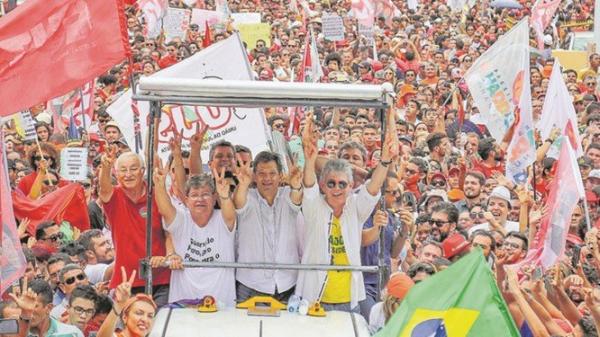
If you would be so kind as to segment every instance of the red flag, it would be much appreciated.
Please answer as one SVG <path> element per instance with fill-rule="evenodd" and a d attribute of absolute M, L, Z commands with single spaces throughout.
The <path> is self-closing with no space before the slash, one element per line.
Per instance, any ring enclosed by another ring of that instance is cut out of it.
<path fill-rule="evenodd" d="M 0 154 L 0 173 L 1 177 L 0 182 L 0 218 L 2 222 L 2 232 L 0 238 L 0 247 L 2 252 L 0 255 L 0 295 L 4 293 L 7 289 L 10 286 L 22 276 L 25 272 L 26 264 L 16 226 L 11 197 L 11 192 L 6 161 L 4 146 L 1 145 Z M 4 143 L 2 131 L 0 129 L 0 145 Z"/>
<path fill-rule="evenodd" d="M 15 216 L 19 219 L 27 217 L 32 221 L 28 229 L 30 235 L 35 235 L 35 229 L 39 223 L 48 220 L 53 220 L 58 223 L 63 221 L 67 221 L 73 226 L 83 231 L 90 229 L 90 225 L 85 195 L 82 186 L 77 183 L 70 183 L 48 194 L 37 200 L 33 200 L 17 191 L 13 193 L 13 199 Z"/>
<path fill-rule="evenodd" d="M 203 44 L 203 48 L 206 48 L 212 44 L 212 39 L 210 27 L 208 23 L 208 20 L 206 20 L 205 23 L 205 34 L 204 36 L 202 46 Z"/>
<path fill-rule="evenodd" d="M 54 0 L 52 1 L 27 1 L 0 21 L 0 108 L 0 116 L 5 116 L 64 94 L 108 70 L 112 66 L 125 59 L 130 53 L 123 3 L 122 0 Z"/>
<path fill-rule="evenodd" d="M 355 17 L 359 23 L 365 26 L 369 27 L 373 26 L 375 13 L 375 9 L 372 2 L 368 0 L 352 0 L 351 7 Z"/>

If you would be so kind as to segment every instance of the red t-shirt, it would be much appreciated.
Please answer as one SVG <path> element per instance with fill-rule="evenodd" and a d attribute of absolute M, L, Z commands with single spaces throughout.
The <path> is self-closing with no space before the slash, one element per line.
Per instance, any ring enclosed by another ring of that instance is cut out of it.
<path fill-rule="evenodd" d="M 140 259 L 145 258 L 146 252 L 145 244 L 146 222 L 146 195 L 136 202 L 130 200 L 120 186 L 115 186 L 111 199 L 103 205 L 107 221 L 110 225 L 116 254 L 115 265 L 115 270 L 109 285 L 111 289 L 121 284 L 121 266 L 125 266 L 128 276 L 134 270 L 138 270 Z M 165 235 L 161 225 L 160 215 L 156 202 L 153 200 L 152 221 L 152 256 L 165 256 Z M 153 285 L 161 285 L 168 284 L 170 279 L 170 271 L 165 268 L 153 269 Z M 146 282 L 139 277 L 139 272 L 134 282 L 133 287 L 143 286 Z"/>
<path fill-rule="evenodd" d="M 479 172 L 483 173 L 486 178 L 490 178 L 494 172 L 498 172 L 502 174 L 504 174 L 505 170 L 504 164 L 500 163 L 500 164 L 494 167 L 489 167 L 483 164 L 483 162 L 479 161 L 475 161 L 473 165 L 473 170 L 479 171 Z"/>

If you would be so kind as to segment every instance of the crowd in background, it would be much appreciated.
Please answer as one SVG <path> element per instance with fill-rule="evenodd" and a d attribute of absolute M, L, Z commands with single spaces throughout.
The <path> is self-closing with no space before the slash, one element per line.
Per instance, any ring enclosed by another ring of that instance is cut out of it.
<path fill-rule="evenodd" d="M 36 201 L 69 183 L 59 175 L 60 150 L 71 145 L 88 147 L 89 178 L 78 182 L 84 192 L 91 229 L 82 232 L 69 222 L 44 221 L 28 232 L 29 219 L 19 219 L 18 228 L 27 263 L 26 274 L 0 302 L 0 318 L 18 318 L 27 335 L 113 336 L 147 336 L 159 305 L 212 295 L 223 308 L 257 295 L 269 295 L 286 302 L 295 294 L 312 302 L 318 300 L 327 309 L 361 313 L 375 332 L 384 325 L 413 285 L 444 269 L 469 252 L 479 248 L 494 273 L 511 314 L 523 336 L 598 336 L 600 329 L 600 98 L 598 87 L 600 55 L 591 48 L 585 69 L 562 69 L 576 112 L 584 155 L 577 160 L 586 195 L 572 213 L 565 253 L 554 267 L 544 272 L 535 267 L 521 269 L 517 284 L 504 267 L 523 261 L 548 210 L 544 205 L 556 174 L 556 157 L 549 152 L 562 131 L 556 128 L 546 140 L 536 134 L 537 154 L 526 185 L 517 185 L 505 176 L 506 152 L 512 136 L 512 127 L 502 141 L 495 140 L 480 119 L 462 76 L 478 57 L 527 13 L 534 1 L 520 1 L 525 9 L 496 9 L 479 0 L 467 12 L 451 11 L 444 1 L 420 0 L 417 10 L 409 9 L 406 1 L 392 1 L 401 12 L 397 17 L 375 17 L 372 43 L 358 34 L 357 21 L 350 16 L 351 1 L 308 1 L 308 13 L 299 6 L 295 10 L 285 1 L 228 1 L 231 12 L 260 12 L 262 21 L 271 25 L 271 39 L 248 47 L 248 57 L 256 80 L 285 82 L 302 78 L 306 34 L 313 30 L 323 74 L 319 82 L 377 84 L 392 83 L 397 97 L 383 121 L 374 109 L 321 107 L 291 117 L 284 107 L 264 107 L 268 127 L 288 140 L 289 159 L 270 152 L 253 153 L 245 146 L 224 141 L 212 144 L 208 159 L 199 156 L 206 130 L 200 130 L 191 138 L 191 151 L 181 151 L 181 138 L 171 140 L 169 162 L 155 165 L 153 217 L 153 295 L 144 296 L 144 281 L 135 271 L 145 254 L 146 163 L 123 138 L 122 128 L 105 110 L 133 81 L 168 67 L 202 50 L 204 39 L 197 24 L 191 24 L 184 39 L 146 38 L 140 10 L 134 5 L 126 5 L 127 24 L 133 57 L 95 80 L 93 124 L 75 142 L 55 127 L 51 108 L 43 104 L 30 108 L 39 142 L 23 140 L 12 123 L 3 123 L 5 148 L 11 188 Z M 560 28 L 569 21 L 591 19 L 594 3 L 590 0 L 562 1 L 555 25 L 545 30 L 544 49 L 531 53 L 531 92 L 534 122 L 539 120 L 554 60 L 549 51 L 564 44 L 570 28 Z M 378 274 L 341 271 L 293 271 L 181 268 L 182 261 L 257 262 L 350 265 L 377 265 L 381 230 L 389 283 L 380 293 Z M 344 41 L 328 41 L 322 34 L 322 15 L 329 11 L 342 16 L 346 33 Z M 213 27 L 212 37 L 215 43 L 232 35 L 233 26 L 227 23 L 222 31 Z M 184 1 L 170 0 L 170 7 L 189 8 Z M 205 1 L 204 9 L 215 9 L 212 1 Z M 459 110 L 465 109 L 464 121 L 459 121 Z"/>

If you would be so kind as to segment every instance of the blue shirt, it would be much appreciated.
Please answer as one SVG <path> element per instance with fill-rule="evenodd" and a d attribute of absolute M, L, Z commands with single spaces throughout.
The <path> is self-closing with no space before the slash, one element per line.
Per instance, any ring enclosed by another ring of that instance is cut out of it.
<path fill-rule="evenodd" d="M 388 225 L 384 227 L 384 261 L 389 269 L 391 266 L 391 253 L 394 236 L 395 220 L 388 216 Z M 364 266 L 374 266 L 378 265 L 379 239 L 367 247 L 361 247 L 361 264 Z M 369 284 L 378 285 L 378 273 L 363 273 L 364 281 L 365 284 Z M 373 228 L 373 216 L 371 216 L 363 226 L 363 229 Z"/>

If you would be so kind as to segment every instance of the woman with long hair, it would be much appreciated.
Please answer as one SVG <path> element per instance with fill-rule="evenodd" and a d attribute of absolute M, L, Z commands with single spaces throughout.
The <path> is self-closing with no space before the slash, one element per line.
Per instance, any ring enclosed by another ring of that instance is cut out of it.
<path fill-rule="evenodd" d="M 144 337 L 149 335 L 151 331 L 157 309 L 156 305 L 150 296 L 143 294 L 137 294 L 131 297 L 131 289 L 136 273 L 135 269 L 130 277 L 128 278 L 124 267 L 121 267 L 122 278 L 123 282 L 115 289 L 115 297 L 113 307 L 111 311 L 102 324 L 97 334 L 97 337 Z M 119 330 L 116 327 L 119 317 L 123 323 L 123 329 Z"/>

